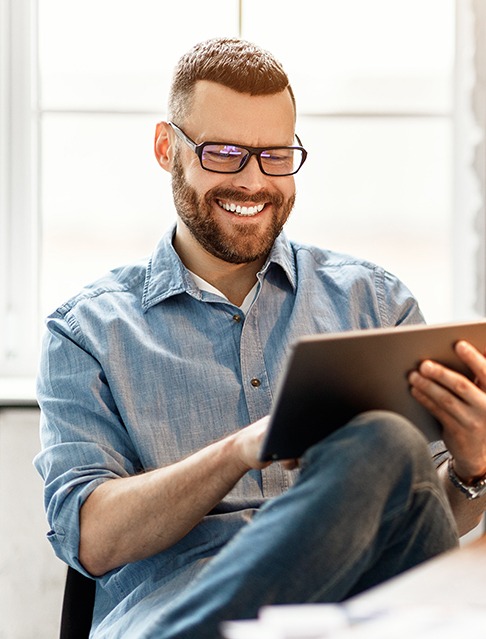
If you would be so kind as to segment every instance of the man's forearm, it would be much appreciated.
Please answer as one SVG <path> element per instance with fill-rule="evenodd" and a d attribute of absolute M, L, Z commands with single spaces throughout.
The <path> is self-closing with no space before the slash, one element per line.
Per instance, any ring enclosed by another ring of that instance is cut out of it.
<path fill-rule="evenodd" d="M 96 488 L 81 508 L 80 519 L 80 560 L 87 571 L 97 577 L 121 565 L 151 556 L 166 549 L 181 539 L 210 511 L 220 502 L 249 468 L 238 453 L 237 434 L 212 444 L 206 448 L 173 465 L 128 478 L 108 480 Z"/>

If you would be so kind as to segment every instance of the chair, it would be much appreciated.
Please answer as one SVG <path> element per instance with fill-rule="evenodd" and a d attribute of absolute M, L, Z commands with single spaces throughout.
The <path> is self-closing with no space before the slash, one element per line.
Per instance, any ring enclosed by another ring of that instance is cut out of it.
<path fill-rule="evenodd" d="M 60 639 L 88 639 L 92 621 L 95 596 L 96 585 L 95 581 L 85 576 L 71 567 L 68 567 L 65 585 L 62 607 L 60 633 Z"/>

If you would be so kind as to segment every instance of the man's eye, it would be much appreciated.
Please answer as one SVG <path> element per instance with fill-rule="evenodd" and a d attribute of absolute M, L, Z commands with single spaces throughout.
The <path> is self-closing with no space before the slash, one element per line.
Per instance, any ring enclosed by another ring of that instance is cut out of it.
<path fill-rule="evenodd" d="M 241 158 L 244 153 L 242 149 L 232 146 L 225 145 L 221 146 L 214 146 L 208 147 L 204 149 L 204 159 L 210 161 L 214 161 L 237 160 Z"/>
<path fill-rule="evenodd" d="M 292 152 L 287 150 L 268 150 L 261 153 L 261 158 L 266 161 L 273 162 L 271 163 L 287 162 L 292 159 Z"/>

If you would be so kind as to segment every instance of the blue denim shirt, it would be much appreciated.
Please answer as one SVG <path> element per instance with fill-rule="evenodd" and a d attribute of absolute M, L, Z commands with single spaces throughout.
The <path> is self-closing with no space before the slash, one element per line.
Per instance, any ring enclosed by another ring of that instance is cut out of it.
<path fill-rule="evenodd" d="M 42 451 L 34 461 L 45 482 L 45 501 L 51 532 L 47 535 L 57 555 L 84 573 L 78 559 L 80 505 L 101 482 L 167 465 L 268 414 L 292 342 L 301 335 L 423 322 L 422 316 L 411 293 L 398 279 L 375 265 L 337 253 L 289 242 L 283 234 L 278 238 L 267 261 L 258 276 L 258 291 L 247 313 L 216 295 L 199 289 L 172 247 L 173 229 L 163 237 L 150 260 L 120 268 L 85 289 L 48 318 L 38 383 L 38 396 L 42 412 L 41 423 Z M 177 544 L 156 556 L 117 569 L 99 579 L 94 625 L 119 604 L 117 615 L 165 583 L 172 593 L 186 572 L 216 553 L 268 498 L 280 494 L 291 484 L 294 476 L 276 463 L 264 470 L 249 472 L 203 521 Z M 250 383 L 256 377 L 261 385 Z"/>

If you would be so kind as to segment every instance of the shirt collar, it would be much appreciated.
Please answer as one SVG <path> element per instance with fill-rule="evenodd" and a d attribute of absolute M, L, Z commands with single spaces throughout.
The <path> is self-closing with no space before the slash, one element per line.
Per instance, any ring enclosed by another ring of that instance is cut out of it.
<path fill-rule="evenodd" d="M 162 238 L 148 262 L 142 298 L 142 306 L 145 311 L 168 298 L 181 293 L 187 293 L 199 299 L 203 296 L 188 271 L 181 261 L 173 246 L 172 242 L 175 231 L 175 224 Z M 294 257 L 291 245 L 283 232 L 277 238 L 266 262 L 258 276 L 262 281 L 273 264 L 279 265 L 285 273 L 294 290 L 296 286 L 296 270 Z"/>

